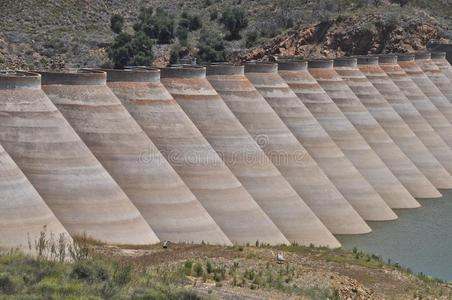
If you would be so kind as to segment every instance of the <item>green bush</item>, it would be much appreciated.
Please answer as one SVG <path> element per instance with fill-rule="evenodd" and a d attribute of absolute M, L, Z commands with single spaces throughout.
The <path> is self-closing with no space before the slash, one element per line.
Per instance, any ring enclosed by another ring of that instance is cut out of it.
<path fill-rule="evenodd" d="M 134 66 L 143 65 L 150 65 L 154 58 L 153 49 L 154 43 L 147 35 L 142 32 L 138 32 L 134 35 L 130 35 L 126 33 L 122 33 L 117 36 L 114 43 L 108 50 L 108 54 L 113 63 L 115 68 L 122 68 L 128 65 Z"/>
<path fill-rule="evenodd" d="M 190 14 L 186 12 L 182 12 L 178 25 L 182 27 L 184 27 L 190 31 L 194 31 L 200 29 L 202 26 L 202 22 L 199 16 L 197 15 L 190 15 Z"/>
<path fill-rule="evenodd" d="M 148 37 L 152 39 L 156 39 L 159 44 L 170 44 L 175 36 L 174 35 L 175 28 L 174 17 L 161 8 L 156 9 L 155 14 L 153 8 L 142 8 L 138 18 L 138 22 L 134 26 L 134 30 L 137 32 L 144 32 Z"/>
<path fill-rule="evenodd" d="M 240 40 L 241 38 L 240 31 L 244 29 L 248 26 L 248 21 L 246 13 L 244 9 L 238 7 L 228 8 L 223 12 L 221 17 L 218 21 L 230 32 L 226 37 L 227 40 Z"/>
<path fill-rule="evenodd" d="M 249 48 L 255 45 L 256 42 L 259 36 L 259 33 L 255 30 L 248 32 L 246 36 L 246 47 Z"/>
<path fill-rule="evenodd" d="M 195 276 L 197 277 L 201 277 L 204 273 L 204 270 L 201 264 L 197 263 L 193 266 L 193 271 Z"/>
<path fill-rule="evenodd" d="M 12 279 L 11 278 L 8 274 L 0 274 L 0 293 L 8 294 L 12 294 L 15 293 L 15 285 Z"/>
<path fill-rule="evenodd" d="M 225 46 L 224 42 L 221 38 L 221 36 L 211 31 L 202 31 L 197 47 L 198 51 L 197 56 L 200 62 L 216 62 L 225 61 L 227 55 Z"/>
<path fill-rule="evenodd" d="M 111 16 L 110 23 L 110 27 L 113 32 L 117 34 L 121 33 L 123 29 L 124 22 L 124 18 L 121 15 L 115 14 Z"/>

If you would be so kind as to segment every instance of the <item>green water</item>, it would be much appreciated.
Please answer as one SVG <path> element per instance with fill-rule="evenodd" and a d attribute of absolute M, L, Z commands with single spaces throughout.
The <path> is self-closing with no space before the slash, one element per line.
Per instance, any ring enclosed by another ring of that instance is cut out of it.
<path fill-rule="evenodd" d="M 349 236 L 337 236 L 344 248 L 351 249 L 355 247 L 364 252 L 381 256 L 385 260 L 390 260 L 401 264 L 417 273 L 421 272 L 427 275 L 434 276 L 452 282 L 452 191 L 442 191 L 443 197 L 438 199 L 420 200 L 421 208 L 409 210 L 395 210 L 400 219 L 394 221 L 386 222 L 368 222 L 373 231 L 367 235 Z"/>

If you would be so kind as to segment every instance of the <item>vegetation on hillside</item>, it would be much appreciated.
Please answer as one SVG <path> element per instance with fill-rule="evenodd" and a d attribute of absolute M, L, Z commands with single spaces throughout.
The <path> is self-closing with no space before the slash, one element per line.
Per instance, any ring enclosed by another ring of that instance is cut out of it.
<path fill-rule="evenodd" d="M 219 1 L 205 0 L 130 0 L 126 1 L 114 0 L 106 1 L 94 0 L 88 2 L 68 0 L 56 1 L 23 0 L 18 3 L 8 0 L 0 3 L 0 67 L 32 69 L 95 66 L 103 65 L 113 57 L 108 49 L 114 46 L 115 40 L 120 32 L 133 36 L 138 32 L 143 32 L 154 42 L 153 51 L 154 63 L 161 65 L 186 59 L 197 58 L 201 60 L 234 59 L 255 48 L 259 49 L 276 39 L 286 36 L 288 32 L 299 31 L 328 21 L 351 17 L 360 18 L 364 21 L 368 15 L 380 15 L 382 19 L 409 20 L 395 23 L 396 31 L 400 29 L 404 32 L 410 22 L 422 22 L 437 29 L 440 37 L 448 37 L 447 25 L 451 22 L 451 8 L 441 0 L 281 0 L 223 0 Z M 369 20 L 368 28 L 379 26 Z M 126 50 L 122 49 L 119 56 L 122 61 Z M 140 59 L 143 55 L 143 50 L 138 50 Z M 437 20 L 427 21 L 429 15 Z M 319 51 L 313 51 L 317 55 L 324 55 Z M 352 30 L 359 30 L 358 23 Z M 135 63 L 133 58 L 127 63 Z M 128 50 L 135 48 L 126 46 Z"/>

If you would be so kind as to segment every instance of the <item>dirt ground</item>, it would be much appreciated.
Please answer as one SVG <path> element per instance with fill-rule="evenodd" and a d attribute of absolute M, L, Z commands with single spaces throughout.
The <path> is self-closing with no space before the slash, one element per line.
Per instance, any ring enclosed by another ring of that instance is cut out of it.
<path fill-rule="evenodd" d="M 226 299 L 452 299 L 452 285 L 433 278 L 414 274 L 401 266 L 384 263 L 380 258 L 362 253 L 357 250 L 350 252 L 339 249 L 335 250 L 293 246 L 269 247 L 265 246 L 227 247 L 200 245 L 171 244 L 166 250 L 160 245 L 145 247 L 133 247 L 97 246 L 96 251 L 105 255 L 128 261 L 141 266 L 154 266 L 158 272 L 176 272 L 188 264 L 186 262 L 197 264 L 201 267 L 198 275 L 187 274 L 188 281 L 184 285 L 207 297 Z M 276 260 L 277 253 L 282 253 L 285 261 L 280 265 Z M 224 275 L 218 280 L 216 270 Z M 213 271 L 209 272 L 209 264 L 213 266 Z"/>

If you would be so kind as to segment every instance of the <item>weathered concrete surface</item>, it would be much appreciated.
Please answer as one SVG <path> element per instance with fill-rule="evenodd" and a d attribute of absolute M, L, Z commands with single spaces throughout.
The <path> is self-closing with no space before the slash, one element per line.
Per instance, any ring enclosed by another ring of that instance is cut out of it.
<path fill-rule="evenodd" d="M 379 56 L 380 61 L 384 58 L 384 62 L 380 62 L 380 67 L 381 67 L 390 78 L 405 95 L 421 115 L 438 134 L 449 147 L 452 145 L 452 126 L 436 107 L 412 80 L 401 66 L 395 62 L 390 61 L 390 56 Z M 439 181 L 441 186 L 434 182 L 431 182 L 438 188 L 450 188 L 450 178 L 444 178 L 437 177 L 435 181 Z M 447 166 L 449 161 L 447 158 L 443 158 L 438 155 L 441 153 L 431 147 L 429 149 L 434 153 L 436 157 L 445 168 L 449 168 Z M 413 54 L 410 59 L 414 60 Z"/>
<path fill-rule="evenodd" d="M 385 98 L 388 103 L 410 128 L 418 138 L 443 166 L 443 161 L 446 162 L 452 160 L 451 151 L 449 148 L 436 132 L 417 110 L 400 89 L 389 77 L 382 68 L 381 65 L 397 65 L 397 56 L 393 55 L 382 55 L 377 57 L 377 61 L 363 57 L 358 59 L 358 65 L 361 71 L 373 85 Z M 418 198 L 434 198 L 442 196 L 431 184 L 422 184 L 420 180 L 419 185 L 414 185 L 415 191 L 410 191 Z M 409 148 L 411 139 L 404 140 L 403 135 L 395 131 L 396 136 L 400 136 L 400 138 L 392 138 L 400 145 L 402 149 Z M 412 158 L 416 165 L 424 164 L 422 160 Z M 397 125 L 393 130 L 397 130 Z M 388 127 L 387 132 L 391 132 Z M 413 146 L 412 149 L 417 149 Z"/>
<path fill-rule="evenodd" d="M 452 82 L 452 67 L 446 58 L 446 53 L 444 52 L 432 52 L 431 54 L 431 58 L 434 63 L 435 63 L 448 79 Z"/>
<path fill-rule="evenodd" d="M 272 82 L 273 84 L 284 83 L 277 73 L 277 64 L 248 64 L 247 67 L 228 64 L 214 64 L 207 67 L 207 78 L 214 88 L 237 118 L 269 158 L 295 190 L 333 234 L 352 234 L 369 232 L 370 228 L 340 193 L 323 172 L 314 160 L 294 136 L 250 81 L 251 79 L 256 86 L 265 96 L 278 95 L 284 96 L 286 90 L 290 90 L 286 85 L 286 89 L 280 87 L 268 89 L 267 82 Z"/>
<path fill-rule="evenodd" d="M 125 106 L 162 153 L 213 218 L 232 241 L 240 244 L 253 243 L 257 240 L 262 242 L 274 244 L 287 243 L 287 241 L 273 223 L 265 214 L 223 162 L 200 132 L 165 88 L 160 81 L 160 71 L 155 69 L 142 69 L 133 71 L 127 78 L 127 82 L 117 81 L 124 77 L 110 71 L 108 75 L 109 84 L 117 94 Z M 134 87 L 130 90 L 132 82 Z"/>
<path fill-rule="evenodd" d="M 362 105 L 355 103 L 352 109 L 346 108 L 342 110 L 348 117 L 366 140 L 393 173 L 408 190 L 416 197 L 416 190 L 424 188 L 422 194 L 435 188 L 420 171 L 425 169 L 427 174 L 436 167 L 440 173 L 445 171 L 436 159 L 379 92 L 359 69 L 357 58 L 344 58 L 335 60 L 336 71 L 348 85 L 358 98 Z M 359 57 L 361 66 L 378 65 L 378 57 Z M 407 202 L 405 208 L 409 208 L 410 202 Z M 419 206 L 418 202 L 413 203 L 415 207 Z M 376 120 L 379 126 L 374 125 Z M 372 115 L 371 119 L 368 114 Z"/>
<path fill-rule="evenodd" d="M 430 99 L 440 112 L 446 117 L 449 122 L 452 122 L 452 84 L 448 78 L 432 60 L 430 52 L 419 52 L 415 54 L 415 62 L 430 80 L 429 82 L 425 80 L 416 79 L 417 84 Z"/>
<path fill-rule="evenodd" d="M 447 120 L 418 87 L 408 76 L 404 70 L 397 64 L 398 60 L 397 55 L 381 55 L 379 58 L 379 65 L 383 71 L 397 87 L 423 118 L 433 129 L 441 139 L 442 143 L 433 135 L 429 135 L 429 130 L 424 129 L 422 119 L 418 119 L 415 123 L 417 116 L 413 113 L 413 125 L 422 130 L 426 130 L 426 134 L 416 133 L 420 138 L 425 137 L 422 141 L 432 152 L 442 165 L 447 167 L 451 160 L 450 155 L 452 143 L 452 126 Z M 406 113 L 408 110 L 404 110 Z M 446 149 L 444 146 L 446 143 Z"/>
<path fill-rule="evenodd" d="M 159 241 L 133 204 L 93 155 L 41 89 L 41 77 L 37 74 L 23 74 L 19 76 L 3 76 L 0 80 L 0 142 L 24 173 L 70 234 L 86 234 L 90 237 L 110 243 L 131 244 L 151 244 Z"/>
<path fill-rule="evenodd" d="M 304 245 L 312 243 L 316 245 L 326 245 L 336 248 L 339 244 L 332 235 L 293 189 L 237 119 L 206 79 L 206 68 L 183 67 L 162 68 L 162 82 L 182 108 L 230 169 L 265 212 L 287 238 L 287 239 Z M 267 139 L 263 137 L 261 143 L 266 143 Z"/>
<path fill-rule="evenodd" d="M 17 248 L 23 251 L 33 253 L 35 241 L 39 239 L 41 232 L 45 232 L 47 237 L 53 236 L 55 241 L 62 236 L 66 241 L 70 241 L 70 237 L 62 225 L 35 189 L 12 159 L 0 144 L 0 189 L 1 193 L 0 202 L 0 248 Z M 0 72 L 0 83 L 3 75 Z M 3 93 L 0 87 L 0 95 Z M 32 245 L 32 250 L 28 247 Z"/>
<path fill-rule="evenodd" d="M 323 107 L 330 105 L 332 101 L 326 94 L 313 77 L 308 73 L 306 62 L 279 62 L 279 73 L 289 86 L 296 94 L 298 98 L 283 97 L 279 98 L 266 98 L 267 101 L 319 165 L 330 179 L 349 202 L 365 220 L 388 220 L 397 218 L 373 188 L 356 169 L 319 123 L 316 117 L 322 118 Z"/>
<path fill-rule="evenodd" d="M 449 120 L 451 112 L 450 111 L 450 105 L 452 105 L 447 99 L 428 77 L 417 63 L 415 60 L 414 55 L 410 54 L 399 54 L 398 57 L 398 63 L 401 68 L 405 71 L 407 75 L 415 84 L 425 97 L 423 98 L 425 106 L 429 101 L 435 107 L 439 113 L 434 116 L 442 122 L 443 122 L 441 116 L 444 116 L 445 120 L 449 124 L 443 124 L 450 129 L 450 122 Z M 450 130 L 447 135 L 443 136 L 440 132 L 441 137 L 449 144 L 449 139 L 447 136 L 451 134 Z M 417 61 L 422 64 L 420 60 Z"/>
<path fill-rule="evenodd" d="M 195 197 L 148 137 L 124 107 L 119 100 L 106 85 L 106 73 L 99 71 L 84 71 L 61 73 L 42 73 L 43 79 L 43 89 L 97 158 L 125 192 L 161 240 L 167 240 L 175 242 L 199 242 L 203 241 L 215 244 L 231 244 L 227 238 L 198 202 Z"/>
<path fill-rule="evenodd" d="M 330 97 L 331 101 L 324 105 L 322 116 L 316 117 L 331 137 L 360 172 L 375 189 L 390 207 L 398 200 L 393 195 L 405 196 L 406 190 L 362 136 L 354 126 L 362 126 L 361 131 L 365 130 L 367 125 L 373 122 L 373 125 L 379 127 L 370 114 L 355 116 L 354 111 L 361 112 L 366 110 L 350 89 L 333 68 L 333 61 L 329 60 L 316 60 L 308 62 L 309 71 L 326 93 Z M 369 141 L 373 140 L 368 137 Z"/>

